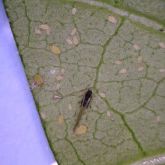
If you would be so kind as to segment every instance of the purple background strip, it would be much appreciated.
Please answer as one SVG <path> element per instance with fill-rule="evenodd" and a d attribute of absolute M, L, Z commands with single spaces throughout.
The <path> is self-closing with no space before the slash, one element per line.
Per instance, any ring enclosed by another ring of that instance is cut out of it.
<path fill-rule="evenodd" d="M 28 85 L 26 77 L 24 71 L 17 49 L 9 24 L 8 18 L 7 18 L 2 1 L 0 1 L 0 165 L 47 165 L 56 164 L 52 153 L 50 149 L 42 127 L 39 116 L 37 112 L 33 98 Z"/>

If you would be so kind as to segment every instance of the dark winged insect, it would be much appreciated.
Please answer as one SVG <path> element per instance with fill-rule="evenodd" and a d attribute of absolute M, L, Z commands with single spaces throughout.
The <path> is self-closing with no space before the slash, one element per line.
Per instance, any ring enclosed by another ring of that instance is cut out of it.
<path fill-rule="evenodd" d="M 90 102 L 92 98 L 92 92 L 89 88 L 88 90 L 83 97 L 82 101 L 81 102 L 81 107 L 88 108 Z"/>
<path fill-rule="evenodd" d="M 84 110 L 87 109 L 91 101 L 92 97 L 92 92 L 89 88 L 86 93 L 85 93 L 81 102 L 80 108 L 80 112 L 79 112 L 77 120 L 73 130 L 74 132 L 77 127 L 79 123 Z"/>

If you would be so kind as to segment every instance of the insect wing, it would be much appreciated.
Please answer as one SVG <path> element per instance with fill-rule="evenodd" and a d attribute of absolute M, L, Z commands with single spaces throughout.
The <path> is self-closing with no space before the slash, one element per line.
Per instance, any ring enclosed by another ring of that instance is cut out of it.
<path fill-rule="evenodd" d="M 85 95 L 85 98 L 83 106 L 86 108 L 88 108 L 90 102 L 92 97 L 92 92 L 89 90 L 88 90 Z"/>
<path fill-rule="evenodd" d="M 85 107 L 88 108 L 90 102 L 92 98 L 92 95 L 90 98 L 89 97 Z"/>
<path fill-rule="evenodd" d="M 82 101 L 81 102 L 81 107 L 88 108 L 90 102 L 92 97 L 92 91 L 90 90 L 88 90 L 83 97 Z"/>

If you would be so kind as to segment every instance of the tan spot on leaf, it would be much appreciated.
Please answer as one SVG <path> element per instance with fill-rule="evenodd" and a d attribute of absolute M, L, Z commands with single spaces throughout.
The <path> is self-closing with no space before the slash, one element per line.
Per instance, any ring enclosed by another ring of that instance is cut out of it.
<path fill-rule="evenodd" d="M 77 11 L 77 9 L 76 8 L 72 8 L 72 15 L 75 15 Z"/>
<path fill-rule="evenodd" d="M 33 76 L 33 80 L 34 82 L 37 86 L 41 86 L 44 82 L 44 81 L 41 75 L 39 74 L 37 74 Z"/>
<path fill-rule="evenodd" d="M 46 114 L 42 111 L 41 110 L 40 115 L 42 119 L 46 119 Z"/>
<path fill-rule="evenodd" d="M 50 72 L 51 74 L 55 74 L 56 72 L 56 70 L 55 69 L 51 69 Z"/>
<path fill-rule="evenodd" d="M 73 41 L 74 45 L 78 45 L 79 43 L 78 37 L 77 36 L 73 36 Z"/>
<path fill-rule="evenodd" d="M 53 97 L 54 100 L 58 100 L 62 99 L 62 96 L 58 95 L 55 94 Z"/>
<path fill-rule="evenodd" d="M 73 28 L 70 34 L 72 35 L 72 36 L 76 34 L 77 30 L 76 28 Z"/>
<path fill-rule="evenodd" d="M 72 111 L 72 105 L 70 103 L 68 107 L 70 111 L 71 109 Z"/>
<path fill-rule="evenodd" d="M 139 66 L 138 69 L 139 72 L 144 70 L 144 67 L 143 66 Z"/>
<path fill-rule="evenodd" d="M 63 69 L 65 68 L 61 69 L 61 73 L 64 74 L 65 73 L 65 69 Z"/>
<path fill-rule="evenodd" d="M 125 74 L 129 71 L 128 70 L 124 68 L 120 70 L 119 73 L 120 74 Z"/>
<path fill-rule="evenodd" d="M 98 94 L 103 98 L 107 97 L 106 96 L 105 93 L 101 92 Z"/>
<path fill-rule="evenodd" d="M 160 122 L 160 116 L 157 116 L 156 118 L 156 122 Z"/>
<path fill-rule="evenodd" d="M 71 38 L 70 37 L 66 39 L 67 44 L 69 45 L 73 45 L 73 42 Z"/>
<path fill-rule="evenodd" d="M 35 34 L 41 35 L 40 34 L 42 33 L 40 29 L 36 28 L 35 29 Z"/>
<path fill-rule="evenodd" d="M 114 63 L 118 65 L 122 64 L 122 61 L 120 60 L 116 60 Z"/>
<path fill-rule="evenodd" d="M 118 23 L 117 22 L 117 20 L 114 16 L 110 15 L 109 17 L 108 15 L 108 21 L 114 24 Z"/>
<path fill-rule="evenodd" d="M 57 91 L 55 91 L 53 95 L 53 100 L 57 102 L 63 98 L 62 94 Z"/>
<path fill-rule="evenodd" d="M 161 48 L 165 49 L 165 43 L 161 42 L 159 44 L 160 48 Z"/>
<path fill-rule="evenodd" d="M 60 81 L 64 79 L 64 76 L 62 75 L 57 75 L 56 78 L 57 81 Z"/>
<path fill-rule="evenodd" d="M 42 31 L 47 32 L 45 33 L 49 35 L 51 30 L 48 24 L 41 24 L 40 26 L 39 24 L 39 29 L 42 33 Z"/>
<path fill-rule="evenodd" d="M 159 69 L 160 74 L 161 73 L 164 73 L 165 71 L 165 69 L 163 68 Z"/>
<path fill-rule="evenodd" d="M 107 111 L 107 116 L 110 117 L 111 117 L 111 112 L 109 111 Z"/>
<path fill-rule="evenodd" d="M 58 122 L 61 126 L 64 122 L 64 116 L 63 115 L 59 115 L 58 120 Z"/>
<path fill-rule="evenodd" d="M 58 48 L 55 44 L 51 44 L 53 45 L 50 45 L 50 48 L 51 52 L 57 55 L 60 55 L 61 51 L 59 47 Z"/>
<path fill-rule="evenodd" d="M 76 136 L 77 135 L 81 135 L 86 133 L 87 131 L 87 126 L 82 124 L 83 125 L 78 126 L 75 131 Z"/>
<path fill-rule="evenodd" d="M 37 86 L 38 85 L 34 82 L 33 78 L 32 80 L 29 80 L 30 88 L 32 90 L 36 88 Z"/>
<path fill-rule="evenodd" d="M 141 49 L 139 45 L 138 44 L 134 44 L 133 47 L 135 50 L 140 50 Z"/>

